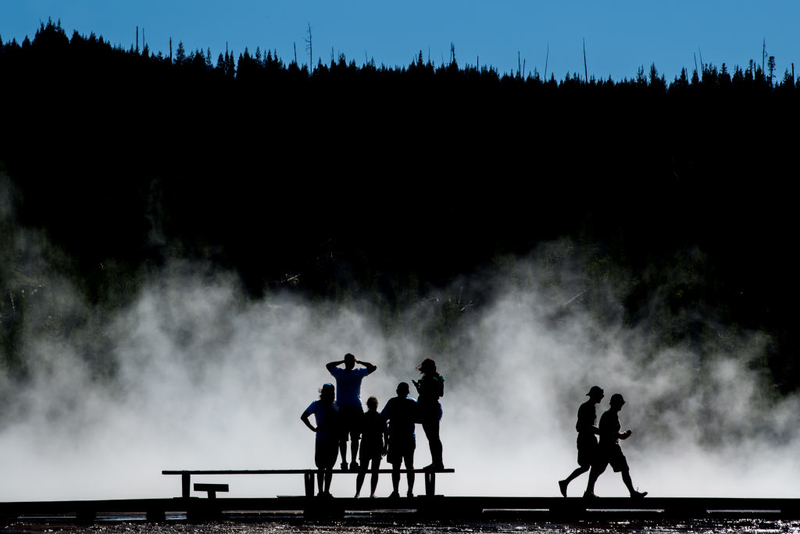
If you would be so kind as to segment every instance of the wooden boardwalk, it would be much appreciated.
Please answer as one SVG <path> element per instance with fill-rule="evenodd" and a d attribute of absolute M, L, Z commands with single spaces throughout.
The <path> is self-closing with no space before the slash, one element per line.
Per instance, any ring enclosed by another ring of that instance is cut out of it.
<path fill-rule="evenodd" d="M 768 518 L 785 520 L 800 519 L 800 499 L 701 498 L 649 497 L 635 500 L 628 498 L 603 498 L 593 499 L 553 497 L 466 497 L 437 495 L 408 498 L 328 498 L 299 496 L 267 498 L 187 498 L 77 501 L 13 502 L 0 503 L 0 515 L 6 523 L 33 519 L 90 523 L 101 520 L 191 521 L 228 520 L 269 520 L 285 517 L 346 519 L 352 517 L 362 521 L 378 520 L 382 518 L 425 520 L 433 519 L 475 521 L 500 519 L 565 523 L 594 519 L 620 520 L 625 519 L 649 519 L 658 520 L 720 518 Z"/>

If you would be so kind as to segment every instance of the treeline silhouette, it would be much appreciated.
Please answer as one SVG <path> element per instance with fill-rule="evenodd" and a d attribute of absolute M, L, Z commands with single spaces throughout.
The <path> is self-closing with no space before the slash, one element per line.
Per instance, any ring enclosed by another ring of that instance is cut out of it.
<path fill-rule="evenodd" d="M 448 63 L 436 65 L 420 56 L 407 66 L 359 65 L 343 56 L 310 67 L 281 60 L 274 51 L 226 52 L 213 59 L 210 51 L 187 52 L 180 42 L 170 55 L 114 46 L 97 36 L 68 35 L 52 20 L 22 43 L 0 41 L 0 101 L 3 105 L 0 162 L 12 184 L 14 221 L 4 221 L 2 332 L 4 358 L 24 375 L 24 362 L 18 361 L 25 299 L 20 292 L 46 276 L 20 252 L 40 245 L 20 243 L 15 224 L 40 231 L 46 264 L 66 274 L 92 304 L 110 309 L 123 305 L 149 277 L 177 257 L 198 260 L 212 276 L 217 269 L 234 270 L 254 298 L 283 287 L 320 298 L 346 300 L 362 297 L 376 301 L 391 314 L 449 286 L 455 277 L 529 253 L 538 243 L 569 237 L 570 254 L 602 282 L 604 265 L 616 265 L 626 280 L 620 293 L 630 323 L 651 313 L 654 296 L 670 288 L 660 301 L 669 327 L 663 343 L 697 343 L 711 328 L 701 312 L 709 312 L 739 332 L 759 328 L 771 334 L 765 364 L 781 391 L 793 391 L 800 382 L 793 320 L 798 293 L 792 275 L 798 96 L 794 73 L 777 76 L 751 60 L 745 68 L 707 65 L 667 81 L 654 65 L 622 80 L 501 73 L 489 66 L 459 66 L 454 49 Z M 442 329 L 452 328 L 466 307 L 453 295 L 441 299 Z"/>

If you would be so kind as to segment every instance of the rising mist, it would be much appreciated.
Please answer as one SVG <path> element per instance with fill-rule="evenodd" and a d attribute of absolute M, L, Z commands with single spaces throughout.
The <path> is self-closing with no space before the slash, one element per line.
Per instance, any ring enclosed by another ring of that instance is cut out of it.
<path fill-rule="evenodd" d="M 162 469 L 235 469 L 312 468 L 314 438 L 298 417 L 330 379 L 324 365 L 348 352 L 379 366 L 363 383 L 362 398 L 376 395 L 382 408 L 399 382 L 417 378 L 416 364 L 432 356 L 446 379 L 442 432 L 445 464 L 457 473 L 440 477 L 438 492 L 451 495 L 558 495 L 557 482 L 576 467 L 574 417 L 590 386 L 598 384 L 607 392 L 597 414 L 605 410 L 611 393 L 621 392 L 628 401 L 619 418 L 634 435 L 623 443 L 635 485 L 655 496 L 793 496 L 792 482 L 798 472 L 796 418 L 798 398 L 775 396 L 759 362 L 769 338 L 761 332 L 732 332 L 710 315 L 699 319 L 710 325 L 702 340 L 690 345 L 661 343 L 663 322 L 647 316 L 631 321 L 618 300 L 620 273 L 609 267 L 604 283 L 587 290 L 589 276 L 574 259 L 570 240 L 541 244 L 529 254 L 464 277 L 387 321 L 371 301 L 352 299 L 337 303 L 314 301 L 288 290 L 257 299 L 247 296 L 234 273 L 176 259 L 151 274 L 133 301 L 113 311 L 90 304 L 68 278 L 49 266 L 40 246 L 47 239 L 30 229 L 17 228 L 16 249 L 5 251 L 3 288 L 8 296 L 24 270 L 29 286 L 21 338 L 16 341 L 24 372 L 9 366 L 0 370 L 3 404 L 0 426 L 1 470 L 0 501 L 176 496 L 180 480 L 160 475 Z M 289 477 L 230 477 L 231 496 L 301 495 L 303 481 Z M 435 342 L 429 336 L 445 302 L 457 306 L 459 321 Z M 600 496 L 626 495 L 619 475 L 607 470 L 596 486 Z M 334 476 L 333 495 L 352 496 L 355 476 Z M 416 464 L 429 464 L 427 443 L 419 427 Z M 586 475 L 571 484 L 570 495 L 581 494 Z M 3 224 L 13 224 L 13 214 L 3 205 Z M 384 478 L 377 494 L 390 492 L 389 477 Z"/>

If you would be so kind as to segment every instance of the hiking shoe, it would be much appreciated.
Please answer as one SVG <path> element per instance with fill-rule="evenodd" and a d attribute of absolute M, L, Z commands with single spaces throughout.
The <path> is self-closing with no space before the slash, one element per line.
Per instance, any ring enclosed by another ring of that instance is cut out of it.
<path fill-rule="evenodd" d="M 567 488 L 568 484 L 565 480 L 561 480 L 557 483 L 559 484 L 560 491 L 563 497 L 567 497 Z"/>

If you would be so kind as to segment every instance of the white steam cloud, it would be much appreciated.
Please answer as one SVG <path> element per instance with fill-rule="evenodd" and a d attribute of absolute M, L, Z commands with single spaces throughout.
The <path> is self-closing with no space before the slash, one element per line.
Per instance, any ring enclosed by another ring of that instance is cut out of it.
<path fill-rule="evenodd" d="M 757 332 L 699 355 L 696 350 L 654 347 L 646 327 L 596 320 L 578 300 L 563 305 L 580 292 L 583 274 L 562 263 L 557 286 L 544 283 L 553 276 L 537 258 L 564 243 L 547 245 L 512 268 L 484 275 L 481 304 L 467 308 L 439 354 L 430 352 L 422 334 L 441 316 L 429 302 L 410 309 L 388 331 L 379 324 L 377 311 L 365 302 L 322 304 L 279 293 L 257 301 L 245 299 L 233 275 L 208 276 L 190 263 L 174 262 L 148 282 L 131 305 L 111 312 L 92 309 L 64 279 L 39 268 L 40 302 L 30 295 L 20 349 L 30 376 L 17 382 L 11 368 L 0 369 L 3 407 L 0 422 L 0 501 L 105 498 L 169 497 L 179 495 L 179 478 L 160 475 L 162 469 L 252 469 L 313 467 L 313 437 L 298 417 L 330 378 L 324 364 L 351 352 L 379 368 L 363 382 L 362 398 L 376 395 L 382 408 L 399 382 L 418 377 L 415 367 L 424 357 L 433 356 L 446 379 L 442 433 L 445 464 L 457 472 L 437 479 L 437 491 L 448 495 L 558 495 L 557 483 L 576 467 L 574 416 L 591 385 L 601 385 L 607 394 L 597 413 L 604 411 L 611 393 L 621 392 L 628 401 L 619 418 L 634 435 L 623 443 L 635 485 L 655 496 L 705 496 L 792 497 L 800 466 L 796 458 L 798 398 L 773 399 L 752 362 L 763 352 L 763 338 Z M 290 476 L 229 477 L 231 496 L 301 495 L 302 479 Z M 40 314 L 75 315 L 77 327 L 58 336 L 50 335 Z M 626 495 L 620 476 L 608 470 L 595 487 L 600 496 Z M 355 476 L 334 476 L 333 495 L 352 496 Z M 419 427 L 416 462 L 419 467 L 431 462 L 424 433 Z M 570 495 L 582 494 L 587 475 L 572 483 Z M 30 235 L 17 239 L 37 262 Z M 623 315 L 611 300 L 604 311 L 605 318 Z M 386 475 L 378 491 L 388 495 L 391 483 Z M 97 360 L 108 369 L 107 376 L 97 376 Z M 92 347 L 95 364 L 87 364 L 86 347 Z"/>

